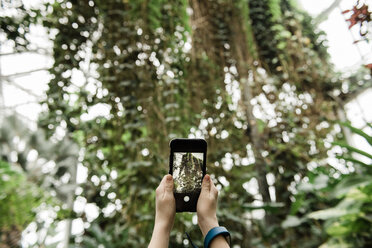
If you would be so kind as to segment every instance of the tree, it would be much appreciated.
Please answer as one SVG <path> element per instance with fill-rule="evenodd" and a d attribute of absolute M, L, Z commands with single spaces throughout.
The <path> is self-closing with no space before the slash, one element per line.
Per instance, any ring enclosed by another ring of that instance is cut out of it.
<path fill-rule="evenodd" d="M 99 208 L 99 215 L 91 224 L 84 215 L 78 216 L 90 225 L 83 236 L 71 241 L 83 245 L 89 243 L 105 244 L 112 239 L 113 246 L 120 246 L 124 238 L 128 247 L 143 247 L 149 240 L 153 222 L 154 189 L 167 169 L 168 145 L 170 139 L 176 137 L 204 137 L 208 143 L 207 170 L 221 189 L 219 215 L 221 224 L 230 227 L 235 243 L 241 247 L 271 247 L 304 246 L 313 247 L 321 244 L 327 237 L 317 221 L 301 218 L 321 205 L 331 206 L 335 200 L 318 197 L 315 202 L 296 192 L 297 186 L 306 181 L 321 181 L 320 172 L 330 175 L 332 181 L 336 172 L 326 162 L 328 148 L 324 146 L 324 139 L 334 137 L 332 130 L 337 115 L 335 98 L 342 96 L 340 89 L 342 83 L 329 64 L 324 35 L 313 26 L 311 17 L 299 10 L 292 1 L 282 0 L 163 1 L 110 1 L 64 1 L 45 4 L 46 13 L 38 18 L 50 32 L 53 43 L 54 64 L 49 71 L 52 76 L 47 93 L 48 98 L 43 102 L 49 109 L 40 118 L 40 124 L 51 138 L 59 127 L 84 150 L 83 164 L 88 170 L 88 181 L 81 196 Z M 171 240 L 171 247 L 182 247 L 182 233 L 186 230 L 194 237 L 201 237 L 196 227 L 192 225 L 192 214 L 179 214 Z M 12 34 L 7 26 L 8 37 Z M 297 225 L 290 221 L 298 220 Z"/>

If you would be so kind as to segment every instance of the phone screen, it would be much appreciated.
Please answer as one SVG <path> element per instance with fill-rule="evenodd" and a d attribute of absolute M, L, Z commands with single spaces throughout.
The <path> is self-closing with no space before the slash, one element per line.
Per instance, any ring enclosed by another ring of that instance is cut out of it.
<path fill-rule="evenodd" d="M 176 193 L 191 193 L 200 190 L 203 176 L 203 162 L 204 154 L 200 152 L 173 152 L 173 173 L 174 183 L 175 187 L 174 188 Z"/>

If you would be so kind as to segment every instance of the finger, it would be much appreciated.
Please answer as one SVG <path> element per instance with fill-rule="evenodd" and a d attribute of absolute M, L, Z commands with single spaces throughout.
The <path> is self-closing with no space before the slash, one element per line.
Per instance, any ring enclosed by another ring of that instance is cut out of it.
<path fill-rule="evenodd" d="M 211 182 L 210 177 L 207 173 L 204 177 L 202 184 L 202 192 L 209 193 L 211 186 Z"/>
<path fill-rule="evenodd" d="M 156 190 L 156 193 L 159 194 L 163 194 L 165 189 L 165 186 L 166 176 L 164 176 L 161 181 L 159 185 Z"/>
<path fill-rule="evenodd" d="M 165 179 L 165 192 L 169 193 L 173 193 L 173 179 L 172 175 L 169 174 L 164 177 Z"/>
<path fill-rule="evenodd" d="M 215 185 L 213 181 L 214 180 L 210 180 L 210 185 L 211 183 L 210 189 L 210 193 L 214 195 L 216 198 L 218 195 L 218 190 Z"/>

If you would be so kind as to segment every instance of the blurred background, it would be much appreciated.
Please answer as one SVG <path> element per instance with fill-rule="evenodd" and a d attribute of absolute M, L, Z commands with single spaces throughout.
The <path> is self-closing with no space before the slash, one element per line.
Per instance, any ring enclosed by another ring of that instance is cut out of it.
<path fill-rule="evenodd" d="M 205 138 L 208 143 L 207 170 L 220 190 L 218 216 L 220 224 L 227 227 L 232 235 L 233 247 L 372 247 L 372 100 L 372 19 L 371 0 L 146 0 L 56 0 L 40 1 L 0 0 L 0 247 L 146 247 L 150 239 L 154 221 L 155 197 L 154 190 L 168 169 L 169 141 L 174 137 Z M 170 241 L 170 247 L 191 247 L 184 233 L 189 232 L 195 243 L 201 247 L 203 238 L 194 213 L 177 214 Z"/>

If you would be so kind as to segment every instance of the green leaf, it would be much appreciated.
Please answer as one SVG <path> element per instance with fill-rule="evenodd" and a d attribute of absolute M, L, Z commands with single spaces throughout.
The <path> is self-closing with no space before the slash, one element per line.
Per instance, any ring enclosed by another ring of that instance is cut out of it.
<path fill-rule="evenodd" d="M 372 165 L 369 165 L 359 160 L 349 156 L 345 155 L 336 155 L 336 158 L 340 159 L 344 159 L 345 161 L 349 161 L 355 163 L 353 164 L 358 164 L 368 169 L 372 169 Z"/>
<path fill-rule="evenodd" d="M 344 179 L 339 183 L 338 183 L 334 189 L 331 194 L 335 196 L 336 197 L 340 197 L 348 193 L 351 189 L 367 185 L 372 183 L 372 176 L 368 175 L 367 175 L 354 174 L 350 175 Z"/>
<path fill-rule="evenodd" d="M 301 207 L 303 205 L 305 198 L 305 194 L 300 194 L 302 195 L 297 195 L 296 198 L 295 202 L 292 203 L 290 213 L 291 215 L 295 215 Z"/>
<path fill-rule="evenodd" d="M 335 223 L 326 229 L 327 233 L 332 236 L 344 236 L 352 231 L 352 227 L 350 226 L 341 225 L 341 223 L 337 222 L 336 222 Z"/>
<path fill-rule="evenodd" d="M 316 211 L 311 213 L 306 216 L 309 218 L 316 219 L 320 219 L 324 220 L 334 218 L 340 217 L 345 215 L 349 213 L 348 211 L 344 209 L 330 208 L 329 209 Z"/>
<path fill-rule="evenodd" d="M 346 122 L 341 122 L 341 125 L 348 127 L 352 132 L 361 136 L 372 146 L 372 136 L 369 135 L 365 133 L 365 132 L 360 129 L 353 127 L 350 123 Z"/>
<path fill-rule="evenodd" d="M 257 118 L 257 127 L 260 134 L 261 134 L 263 133 L 266 126 L 266 123 L 262 120 Z"/>
<path fill-rule="evenodd" d="M 366 152 L 354 147 L 342 142 L 332 142 L 333 145 L 337 145 L 343 147 L 347 149 L 351 152 L 354 152 L 360 154 L 369 158 L 372 159 L 372 155 Z"/>
<path fill-rule="evenodd" d="M 301 219 L 296 216 L 293 216 L 289 215 L 281 224 L 282 228 L 296 227 L 297 226 L 301 225 L 305 220 L 305 218 L 301 218 Z"/>
<path fill-rule="evenodd" d="M 244 203 L 243 208 L 248 210 L 263 209 L 269 211 L 276 210 L 276 209 L 284 207 L 286 205 L 283 203 L 276 202 L 272 202 L 270 203 L 266 203 L 261 206 L 258 206 L 250 204 L 245 204 Z"/>

